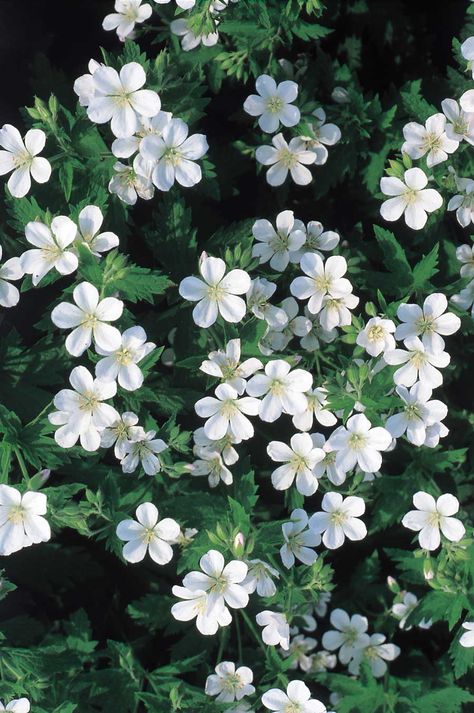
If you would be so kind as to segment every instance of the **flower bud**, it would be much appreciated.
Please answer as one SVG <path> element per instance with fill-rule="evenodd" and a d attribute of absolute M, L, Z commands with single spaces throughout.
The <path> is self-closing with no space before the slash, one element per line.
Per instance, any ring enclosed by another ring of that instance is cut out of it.
<path fill-rule="evenodd" d="M 343 104 L 350 103 L 350 98 L 348 93 L 346 89 L 342 87 L 338 86 L 334 88 L 334 89 L 331 95 L 332 100 L 339 104 Z"/>

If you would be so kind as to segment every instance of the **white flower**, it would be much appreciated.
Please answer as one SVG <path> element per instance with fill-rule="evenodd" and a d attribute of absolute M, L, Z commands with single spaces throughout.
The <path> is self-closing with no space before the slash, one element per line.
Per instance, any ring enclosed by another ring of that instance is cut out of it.
<path fill-rule="evenodd" d="M 339 326 L 347 326 L 351 324 L 352 318 L 351 310 L 355 309 L 359 302 L 359 298 L 350 293 L 339 297 L 334 297 L 330 295 L 324 295 L 322 302 L 322 309 L 319 315 L 321 326 L 327 333 Z"/>
<path fill-rule="evenodd" d="M 463 310 L 467 310 L 472 307 L 471 311 L 471 315 L 474 319 L 474 280 L 470 280 L 472 281 L 458 294 L 454 295 L 451 299 L 452 303 L 456 305 L 459 309 Z"/>
<path fill-rule="evenodd" d="M 252 437 L 255 431 L 250 421 L 244 414 L 258 415 L 260 404 L 258 400 L 252 397 L 245 397 L 239 398 L 238 392 L 227 384 L 220 384 L 215 391 L 216 398 L 212 397 L 205 397 L 196 402 L 195 407 L 196 413 L 207 420 L 204 426 L 204 431 L 207 437 L 213 440 L 217 440 L 224 437 L 228 432 L 237 439 L 246 440 Z"/>
<path fill-rule="evenodd" d="M 314 604 L 314 611 L 317 617 L 323 618 L 326 616 L 328 609 L 328 605 L 331 600 L 332 596 L 331 592 L 320 592 L 316 604 Z M 308 631 L 314 631 L 316 628 L 316 622 L 314 622 L 314 628 L 309 629 L 308 627 L 303 627 Z"/>
<path fill-rule="evenodd" d="M 222 439 L 213 440 L 207 437 L 205 433 L 204 428 L 200 427 L 193 434 L 193 438 L 196 450 L 193 452 L 197 455 L 202 447 L 209 451 L 215 451 L 221 454 L 223 460 L 226 465 L 232 465 L 236 463 L 239 458 L 238 454 L 233 445 L 240 443 L 242 441 L 227 433 Z"/>
<path fill-rule="evenodd" d="M 396 349 L 386 352 L 383 357 L 385 362 L 390 365 L 404 365 L 394 373 L 394 380 L 395 384 L 409 387 L 413 385 L 417 379 L 421 381 L 433 389 L 439 387 L 443 382 L 443 377 L 440 371 L 436 367 L 444 368 L 450 363 L 450 357 L 448 353 L 443 351 L 438 351 L 434 353 L 428 350 L 418 337 L 409 337 L 403 341 L 406 349 Z"/>
<path fill-rule="evenodd" d="M 474 114 L 463 111 L 459 106 L 458 102 L 453 99 L 448 98 L 442 101 L 441 106 L 444 113 L 449 122 L 446 126 L 446 136 L 453 141 L 461 142 L 463 139 L 472 145 L 474 144 Z"/>
<path fill-rule="evenodd" d="M 333 669 L 337 664 L 337 659 L 336 655 L 330 653 L 324 650 L 321 650 L 311 656 L 311 666 L 310 671 L 316 673 L 325 672 L 329 669 Z"/>
<path fill-rule="evenodd" d="M 268 300 L 273 295 L 276 290 L 276 284 L 269 281 L 265 278 L 257 278 L 251 281 L 250 287 L 246 294 L 247 306 L 248 310 L 254 314 L 258 319 L 265 320 L 270 327 L 274 329 L 279 329 L 284 327 L 287 323 L 288 319 L 284 310 L 269 304 Z"/>
<path fill-rule="evenodd" d="M 164 565 L 171 561 L 173 555 L 173 551 L 169 543 L 178 537 L 180 530 L 178 523 L 169 517 L 159 521 L 159 512 L 155 505 L 150 502 L 145 502 L 136 508 L 136 520 L 131 519 L 121 521 L 116 528 L 117 537 L 126 542 L 122 552 L 124 559 L 133 564 L 142 561 L 148 552 L 153 561 L 160 565 Z"/>
<path fill-rule="evenodd" d="M 222 259 L 204 256 L 199 260 L 199 269 L 203 280 L 193 276 L 184 278 L 179 284 L 179 293 L 184 299 L 198 303 L 193 310 L 193 320 L 199 326 L 205 328 L 212 326 L 220 314 L 225 321 L 236 323 L 242 320 L 246 312 L 245 301 L 236 295 L 246 294 L 250 287 L 250 277 L 246 272 L 240 269 L 235 269 L 226 274 L 226 265 Z"/>
<path fill-rule="evenodd" d="M 437 190 L 426 188 L 428 179 L 425 173 L 419 168 L 411 168 L 404 172 L 404 183 L 399 177 L 382 177 L 380 183 L 381 192 L 392 197 L 382 203 L 380 210 L 382 217 L 388 221 L 396 221 L 404 214 L 406 225 L 415 230 L 423 229 L 427 221 L 427 213 L 431 213 L 441 207 L 443 200 Z"/>
<path fill-rule="evenodd" d="M 334 492 L 329 492 L 324 495 L 321 505 L 323 510 L 312 515 L 309 520 L 309 528 L 319 535 L 324 532 L 322 539 L 324 545 L 331 550 L 342 546 L 346 537 L 353 541 L 363 540 L 367 533 L 366 525 L 359 518 L 365 511 L 365 503 L 362 497 L 349 496 L 344 499 L 340 493 Z"/>
<path fill-rule="evenodd" d="M 119 158 L 129 158 L 139 150 L 141 145 L 142 139 L 147 136 L 152 135 L 161 136 L 164 128 L 169 123 L 172 118 L 172 113 L 161 111 L 151 118 L 139 116 L 140 128 L 133 136 L 125 138 L 118 138 L 113 141 L 111 148 L 113 155 Z"/>
<path fill-rule="evenodd" d="M 215 600 L 210 598 L 207 592 L 203 590 L 189 588 L 175 585 L 172 589 L 173 594 L 184 601 L 174 604 L 171 609 L 172 616 L 179 621 L 189 621 L 196 618 L 196 624 L 198 631 L 204 635 L 214 635 L 220 627 L 228 626 L 232 622 L 232 617 L 222 598 Z"/>
<path fill-rule="evenodd" d="M 390 447 L 392 439 L 390 434 L 385 428 L 379 427 L 372 428 L 370 422 L 364 414 L 356 414 L 349 418 L 345 427 L 341 426 L 332 433 L 329 439 L 329 445 L 337 451 L 336 460 L 336 465 L 346 472 L 358 465 L 362 471 L 371 473 L 379 470 L 383 461 L 379 451 L 385 451 Z"/>
<path fill-rule="evenodd" d="M 148 200 L 152 200 L 154 193 L 154 188 L 150 177 L 143 172 L 140 165 L 135 160 L 133 167 L 120 162 L 116 162 L 113 167 L 115 174 L 111 179 L 108 185 L 109 192 L 118 196 L 120 200 L 129 205 L 135 205 L 138 197 Z"/>
<path fill-rule="evenodd" d="M 7 308 L 13 307 L 18 304 L 20 297 L 20 293 L 16 286 L 10 284 L 10 281 L 14 280 L 18 280 L 22 278 L 24 274 L 21 265 L 21 261 L 19 257 L 13 257 L 8 260 L 2 265 L 0 265 L 0 306 Z M 0 244 L 0 261 L 1 261 L 3 250 L 2 246 Z"/>
<path fill-rule="evenodd" d="M 299 431 L 309 431 L 312 427 L 315 418 L 322 426 L 330 427 L 336 424 L 337 420 L 336 416 L 327 409 L 328 400 L 327 399 L 327 390 L 321 387 L 310 390 L 305 394 L 307 399 L 307 407 L 304 412 L 294 415 L 292 419 L 293 424 Z"/>
<path fill-rule="evenodd" d="M 290 488 L 296 477 L 296 488 L 302 495 L 311 496 L 317 491 L 318 481 L 314 474 L 314 466 L 325 458 L 325 452 L 319 448 L 315 448 L 310 435 L 306 433 L 301 433 L 291 436 L 290 447 L 281 441 L 271 441 L 267 447 L 267 453 L 273 461 L 285 463 L 271 473 L 272 483 L 276 490 L 286 490 Z"/>
<path fill-rule="evenodd" d="M 257 95 L 253 94 L 247 97 L 243 106 L 245 112 L 254 117 L 258 116 L 259 127 L 265 132 L 272 133 L 276 132 L 281 124 L 286 127 L 292 127 L 299 123 L 300 117 L 300 110 L 291 103 L 296 100 L 298 93 L 298 86 L 295 82 L 288 80 L 282 82 L 277 85 L 274 79 L 264 74 L 258 77 L 255 84 Z"/>
<path fill-rule="evenodd" d="M 231 485 L 233 481 L 233 477 L 231 472 L 226 466 L 223 461 L 220 453 L 204 447 L 195 447 L 194 454 L 200 458 L 187 467 L 192 476 L 208 476 L 208 481 L 211 488 L 216 487 L 220 481 L 227 485 Z"/>
<path fill-rule="evenodd" d="M 452 196 L 447 205 L 447 210 L 450 211 L 456 210 L 456 217 L 459 224 L 464 228 L 468 227 L 474 220 L 474 180 L 467 178 L 456 177 L 456 182 L 457 188 L 462 193 Z"/>
<path fill-rule="evenodd" d="M 397 393 L 404 404 L 402 411 L 389 417 L 384 425 L 394 438 L 398 438 L 406 432 L 407 440 L 417 446 L 422 446 L 426 438 L 426 428 L 440 421 L 446 417 L 448 410 L 446 405 L 438 400 L 430 400 L 432 393 L 432 389 L 422 382 L 418 382 L 409 390 L 401 385 L 396 388 Z"/>
<path fill-rule="evenodd" d="M 307 351 L 314 352 L 318 350 L 320 345 L 320 340 L 326 343 L 330 343 L 337 338 L 337 329 L 333 328 L 329 330 L 324 329 L 318 320 L 318 318 L 310 312 L 306 305 L 304 309 L 304 314 L 311 322 L 311 329 L 308 334 L 301 338 L 300 343 L 301 347 Z M 352 304 L 354 304 L 354 300 L 359 300 L 356 297 L 349 295 L 353 300 Z"/>
<path fill-rule="evenodd" d="M 455 152 L 459 145 L 458 141 L 448 138 L 445 132 L 446 124 L 446 116 L 440 112 L 427 119 L 425 126 L 415 122 L 410 122 L 404 126 L 403 131 L 405 140 L 401 150 L 413 159 L 418 159 L 426 155 L 426 162 L 429 169 L 430 168 L 448 159 L 448 154 Z"/>
<path fill-rule="evenodd" d="M 147 336 L 143 328 L 139 326 L 134 326 L 124 331 L 121 337 L 121 345 L 116 349 L 112 350 L 100 348 L 96 343 L 96 351 L 100 355 L 105 357 L 96 364 L 95 371 L 97 377 L 105 381 L 117 381 L 121 387 L 128 391 L 133 391 L 138 389 L 142 386 L 144 378 L 138 365 L 141 360 L 156 348 L 155 344 L 147 341 Z"/>
<path fill-rule="evenodd" d="M 360 671 L 360 666 L 363 660 L 368 662 L 373 675 L 376 679 L 382 676 L 387 672 L 387 666 L 386 661 L 392 661 L 400 655 L 400 647 L 391 643 L 385 643 L 387 637 L 378 633 L 370 635 L 370 640 L 368 644 L 365 648 L 357 650 L 354 655 L 348 666 L 348 671 L 353 675 L 358 675 Z"/>
<path fill-rule="evenodd" d="M 467 630 L 462 635 L 459 640 L 460 645 L 466 648 L 470 648 L 474 647 L 474 621 L 470 622 L 467 621 L 462 624 L 463 628 Z"/>
<path fill-rule="evenodd" d="M 28 699 L 23 697 L 18 699 L 12 699 L 9 703 L 4 706 L 0 700 L 0 710 L 10 711 L 10 713 L 29 713 L 30 709 L 30 703 Z"/>
<path fill-rule="evenodd" d="M 110 448 L 114 444 L 114 454 L 116 458 L 120 460 L 125 457 L 127 450 L 128 442 L 141 432 L 138 426 L 138 416 L 131 412 L 124 412 L 120 417 L 109 426 L 103 429 L 100 434 L 100 447 Z"/>
<path fill-rule="evenodd" d="M 123 302 L 113 297 L 108 297 L 100 300 L 99 293 L 95 286 L 87 282 L 82 282 L 74 288 L 73 293 L 74 304 L 62 302 L 53 309 L 51 319 L 56 326 L 62 329 L 73 329 L 66 339 L 65 346 L 70 354 L 77 357 L 82 355 L 90 346 L 93 338 L 96 346 L 109 352 L 119 349 L 121 342 L 121 335 L 119 330 L 107 323 L 119 319 L 123 311 Z"/>
<path fill-rule="evenodd" d="M 285 615 L 280 613 L 265 610 L 256 615 L 256 620 L 257 624 L 263 627 L 262 636 L 264 643 L 271 646 L 280 646 L 286 650 L 289 648 L 289 626 Z"/>
<path fill-rule="evenodd" d="M 308 304 L 309 311 L 313 314 L 320 312 L 323 306 L 323 299 L 327 294 L 333 298 L 340 298 L 352 292 L 352 284 L 343 276 L 347 270 L 346 260 L 341 256 L 331 256 L 324 262 L 317 253 L 306 253 L 301 257 L 300 266 L 306 276 L 300 276 L 291 281 L 290 290 L 292 295 L 301 300 L 309 299 Z"/>
<path fill-rule="evenodd" d="M 367 351 L 368 354 L 375 357 L 386 351 L 395 349 L 396 345 L 394 337 L 392 336 L 395 331 L 395 325 L 392 320 L 376 317 L 372 317 L 367 323 L 364 328 L 357 336 L 356 343 Z"/>
<path fill-rule="evenodd" d="M 151 178 L 155 186 L 162 191 L 169 191 L 176 180 L 182 187 L 191 187 L 197 184 L 202 178 L 202 172 L 200 166 L 195 161 L 201 158 L 208 151 L 208 144 L 204 134 L 195 134 L 188 137 L 188 126 L 182 119 L 170 119 L 163 129 L 160 135 L 149 135 L 144 137 L 140 144 L 140 155 L 144 161 L 149 162 L 153 167 Z"/>
<path fill-rule="evenodd" d="M 334 123 L 326 123 L 326 114 L 323 108 L 318 108 L 311 113 L 316 118 L 316 122 L 307 122 L 313 135 L 299 137 L 304 143 L 306 149 L 315 153 L 316 158 L 315 165 L 322 165 L 327 162 L 328 154 L 327 146 L 331 146 L 336 144 L 341 138 L 341 131 Z"/>
<path fill-rule="evenodd" d="M 459 502 L 456 497 L 450 494 L 443 494 L 435 501 L 432 495 L 419 490 L 413 497 L 413 503 L 416 509 L 408 512 L 402 519 L 402 525 L 410 530 L 419 531 L 418 539 L 421 548 L 430 551 L 436 550 L 441 544 L 440 531 L 450 542 L 459 542 L 465 534 L 465 527 L 459 519 L 451 517 L 459 511 Z"/>
<path fill-rule="evenodd" d="M 436 422 L 426 428 L 426 437 L 423 445 L 427 447 L 434 448 L 439 444 L 440 438 L 444 438 L 449 434 L 449 430 L 444 424 L 440 422 Z"/>
<path fill-rule="evenodd" d="M 47 511 L 47 498 L 45 494 L 31 491 L 27 491 L 23 495 L 15 488 L 1 483 L 0 488 L 0 555 L 7 556 L 31 545 L 50 540 L 51 532 L 49 524 L 44 516 Z"/>
<path fill-rule="evenodd" d="M 156 431 L 150 431 L 146 432 L 140 427 L 132 434 L 132 438 L 126 443 L 124 448 L 125 454 L 120 462 L 124 473 L 134 473 L 140 462 L 145 473 L 151 476 L 157 474 L 161 469 L 162 464 L 158 454 L 159 454 L 168 448 L 167 444 L 161 439 L 155 439 Z M 115 384 L 115 382 L 110 383 Z"/>
<path fill-rule="evenodd" d="M 460 103 L 461 109 L 465 112 L 470 113 L 474 112 L 474 89 L 469 89 L 461 95 L 459 103 Z"/>
<path fill-rule="evenodd" d="M 196 0 L 176 0 L 176 3 L 180 8 L 185 10 L 190 9 L 194 7 L 196 3 Z M 167 4 L 172 0 L 153 0 L 158 4 Z"/>
<path fill-rule="evenodd" d="M 324 231 L 323 225 L 318 221 L 310 221 L 306 227 L 306 239 L 304 244 L 300 250 L 292 256 L 295 263 L 300 261 L 305 252 L 314 252 L 322 258 L 324 258 L 320 251 L 331 251 L 338 245 L 340 238 L 338 234 L 334 231 Z"/>
<path fill-rule="evenodd" d="M 279 572 L 267 563 L 259 559 L 246 560 L 248 567 L 248 573 L 242 585 L 250 595 L 255 590 L 260 597 L 273 597 L 277 590 L 273 578 L 279 579 Z"/>
<path fill-rule="evenodd" d="M 280 359 L 267 362 L 264 374 L 256 374 L 247 383 L 247 393 L 251 396 L 257 397 L 264 396 L 260 403 L 259 410 L 259 416 L 263 421 L 272 422 L 279 418 L 283 412 L 292 415 L 304 412 L 307 408 L 307 399 L 305 394 L 312 386 L 313 377 L 309 372 L 301 369 L 296 369 L 292 371 L 289 363 Z"/>
<path fill-rule="evenodd" d="M 316 560 L 318 555 L 313 548 L 320 544 L 321 540 L 320 536 L 316 534 L 308 528 L 308 515 L 303 509 L 294 509 L 290 516 L 291 520 L 282 525 L 282 530 L 284 543 L 280 550 L 280 556 L 285 567 L 289 569 L 294 566 L 296 559 L 307 565 L 313 564 Z"/>
<path fill-rule="evenodd" d="M 51 173 L 51 166 L 48 160 L 38 156 L 45 146 L 46 136 L 42 130 L 32 129 L 27 132 L 23 141 L 20 133 L 15 127 L 6 123 L 0 130 L 0 147 L 6 150 L 0 150 L 0 176 L 12 172 L 7 184 L 11 195 L 16 198 L 22 198 L 28 193 L 31 187 L 31 176 L 37 183 L 44 183 L 49 180 Z"/>
<path fill-rule="evenodd" d="M 289 667 L 290 671 L 299 668 L 306 673 L 311 669 L 313 658 L 311 654 L 317 644 L 317 640 L 300 634 L 295 636 L 291 639 L 288 651 L 281 650 L 282 655 L 285 659 L 292 656 L 293 660 Z"/>
<path fill-rule="evenodd" d="M 141 89 L 146 81 L 146 75 L 142 66 L 136 62 L 131 62 L 124 65 L 118 73 L 114 68 L 107 66 L 100 66 L 93 72 L 94 95 L 87 108 L 87 112 L 90 120 L 95 123 L 102 124 L 110 121 L 112 133 L 119 138 L 124 138 L 134 135 L 140 128 L 139 116 L 151 117 L 157 114 L 162 104 L 157 93 L 150 90 Z"/>
<path fill-rule="evenodd" d="M 245 666 L 241 666 L 236 669 L 235 663 L 229 661 L 225 661 L 218 664 L 215 668 L 215 674 L 212 674 L 207 677 L 205 687 L 205 693 L 210 696 L 216 696 L 216 701 L 223 702 L 227 702 L 240 701 L 244 696 L 252 695 L 255 691 L 255 687 L 251 684 L 253 680 L 253 673 L 251 669 Z"/>
<path fill-rule="evenodd" d="M 368 627 L 368 623 L 367 618 L 356 614 L 351 617 L 342 609 L 336 609 L 331 612 L 330 618 L 330 622 L 335 629 L 325 632 L 322 638 L 322 643 L 324 648 L 330 651 L 339 650 L 338 655 L 341 663 L 347 665 L 354 656 L 358 650 L 366 648 L 370 644 L 370 639 L 366 632 Z"/>
<path fill-rule="evenodd" d="M 253 358 L 246 359 L 240 364 L 241 348 L 241 343 L 240 339 L 232 339 L 227 343 L 225 351 L 221 350 L 211 352 L 208 356 L 208 360 L 203 361 L 200 367 L 201 371 L 212 376 L 219 378 L 225 383 L 231 386 L 237 391 L 239 395 L 243 394 L 246 384 L 246 379 L 253 375 L 257 371 L 263 368 L 263 365 L 259 359 Z"/>
<path fill-rule="evenodd" d="M 81 210 L 78 219 L 79 224 L 78 233 L 76 240 L 83 243 L 88 246 L 91 251 L 96 257 L 100 257 L 102 253 L 111 250 L 119 245 L 119 239 L 117 235 L 108 231 L 100 233 L 99 232 L 103 222 L 103 215 L 99 207 L 92 205 L 88 205 Z"/>
<path fill-rule="evenodd" d="M 279 713 L 326 713 L 326 708 L 323 703 L 316 699 L 311 698 L 311 693 L 306 684 L 298 680 L 293 680 L 288 684 L 286 693 L 280 689 L 273 688 L 263 694 L 262 699 L 263 705 L 270 710 Z"/>
<path fill-rule="evenodd" d="M 468 278 L 474 278 L 474 245 L 464 244 L 456 248 L 456 257 L 458 261 L 462 263 L 461 267 L 460 272 L 461 277 Z"/>
<path fill-rule="evenodd" d="M 250 598 L 242 583 L 247 575 L 248 569 L 246 564 L 239 560 L 232 560 L 226 565 L 223 555 L 215 550 L 210 550 L 200 558 L 200 567 L 202 571 L 194 571 L 187 574 L 183 580 L 184 587 L 193 590 L 205 591 L 212 604 L 220 601 L 230 608 L 237 609 L 246 607 Z"/>
<path fill-rule="evenodd" d="M 112 406 L 102 402 L 116 395 L 116 382 L 104 382 L 98 379 L 94 379 L 88 370 L 81 365 L 73 369 L 69 378 L 70 383 L 74 390 L 68 389 L 61 390 L 54 398 L 54 405 L 59 411 L 51 413 L 48 417 L 51 424 L 60 426 L 53 435 L 57 444 L 63 448 L 69 448 L 75 445 L 79 439 L 82 447 L 87 451 L 95 451 L 99 448 L 101 439 L 100 432 L 114 423 L 119 419 L 119 414 Z"/>
<path fill-rule="evenodd" d="M 393 604 L 391 610 L 392 614 L 399 620 L 399 628 L 408 631 L 413 627 L 409 626 L 406 626 L 407 619 L 416 608 L 418 604 L 418 598 L 412 592 L 404 592 L 402 600 Z M 427 629 L 431 627 L 433 621 L 423 619 L 419 622 L 418 626 L 423 629 Z"/>
<path fill-rule="evenodd" d="M 443 351 L 445 343 L 440 335 L 452 335 L 460 328 L 461 324 L 459 317 L 449 312 L 444 314 L 448 306 L 447 297 L 441 293 L 433 293 L 426 298 L 422 308 L 415 304 L 402 304 L 398 307 L 397 316 L 403 323 L 396 328 L 395 335 L 396 340 L 405 340 L 412 337 L 419 336 L 427 351 L 435 354 Z"/>
<path fill-rule="evenodd" d="M 268 170 L 266 176 L 267 183 L 272 186 L 280 186 L 285 182 L 289 171 L 293 181 L 298 185 L 306 185 L 310 183 L 312 179 L 312 175 L 305 165 L 314 164 L 316 156 L 313 152 L 304 150 L 304 146 L 300 140 L 296 138 L 292 138 L 288 144 L 280 132 L 272 138 L 272 142 L 273 146 L 262 146 L 257 148 L 256 153 L 256 161 L 265 166 L 272 166 Z"/>
<path fill-rule="evenodd" d="M 60 275 L 67 275 L 75 271 L 78 266 L 78 259 L 75 253 L 67 248 L 72 245 L 75 239 L 77 230 L 76 224 L 66 216 L 58 216 L 52 220 L 50 228 L 42 222 L 34 221 L 27 223 L 25 230 L 25 235 L 28 242 L 36 247 L 23 253 L 20 259 L 23 272 L 32 275 L 32 281 L 34 286 L 38 285 L 39 281 L 54 267 Z"/>
<path fill-rule="evenodd" d="M 92 100 L 95 94 L 95 87 L 93 77 L 94 72 L 101 66 L 106 66 L 93 59 L 91 59 L 88 64 L 89 73 L 81 76 L 75 80 L 73 88 L 79 99 L 79 104 L 82 106 L 87 107 Z"/>
<path fill-rule="evenodd" d="M 294 218 L 294 211 L 286 210 L 279 213 L 276 218 L 276 232 L 269 220 L 263 219 L 256 220 L 252 228 L 253 236 L 257 242 L 252 249 L 252 256 L 258 258 L 260 265 L 270 261 L 270 267 L 281 272 L 285 270 L 289 262 L 295 262 L 294 255 L 302 246 L 306 239 L 304 224 L 299 220 Z"/>
<path fill-rule="evenodd" d="M 190 28 L 187 20 L 181 18 L 173 21 L 170 24 L 170 29 L 173 34 L 182 37 L 181 46 L 184 51 L 189 51 L 198 47 L 201 43 L 206 47 L 210 47 L 217 44 L 219 37 L 217 30 L 218 21 L 214 19 L 215 25 L 215 31 L 207 34 L 195 35 Z"/>
<path fill-rule="evenodd" d="M 468 67 L 472 72 L 472 78 L 474 78 L 474 67 L 473 63 L 474 57 L 474 37 L 470 36 L 461 44 L 460 48 L 462 56 L 468 61 Z"/>
<path fill-rule="evenodd" d="M 121 41 L 125 41 L 133 33 L 136 23 L 142 23 L 150 17 L 152 13 L 152 7 L 148 4 L 141 5 L 142 0 L 115 0 L 115 13 L 108 14 L 104 19 L 102 25 L 103 29 L 107 31 L 116 30 L 118 36 Z"/>

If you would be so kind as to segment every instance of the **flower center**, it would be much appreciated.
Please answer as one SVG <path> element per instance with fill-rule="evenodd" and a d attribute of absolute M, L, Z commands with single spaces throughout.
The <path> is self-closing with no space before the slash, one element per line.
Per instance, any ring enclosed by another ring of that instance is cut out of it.
<path fill-rule="evenodd" d="M 425 352 L 419 351 L 413 351 L 410 360 L 412 363 L 414 367 L 418 369 L 422 367 L 426 362 L 427 361 Z"/>
<path fill-rule="evenodd" d="M 347 517 L 344 511 L 335 511 L 330 514 L 330 518 L 329 518 L 332 524 L 337 525 L 341 525 L 346 521 Z"/>
<path fill-rule="evenodd" d="M 133 362 L 133 358 L 131 352 L 125 348 L 121 349 L 122 350 L 117 351 L 115 356 L 117 361 L 122 365 L 128 365 Z"/>
<path fill-rule="evenodd" d="M 226 577 L 221 574 L 220 576 L 214 577 L 214 584 L 211 586 L 210 591 L 215 593 L 222 594 L 227 590 L 228 584 Z"/>
<path fill-rule="evenodd" d="M 418 199 L 418 191 L 414 189 L 408 187 L 404 194 L 404 198 L 407 205 L 409 205 L 415 203 Z"/>
<path fill-rule="evenodd" d="M 334 464 L 336 460 L 336 451 L 329 451 L 323 460 L 323 462 L 326 466 L 330 466 Z"/>
<path fill-rule="evenodd" d="M 367 336 L 369 341 L 372 342 L 376 342 L 382 340 L 384 337 L 384 329 L 380 326 L 372 326 L 368 331 Z"/>
<path fill-rule="evenodd" d="M 324 293 L 328 291 L 330 289 L 332 281 L 325 274 L 314 279 L 315 287 L 316 285 L 317 290 Z"/>
<path fill-rule="evenodd" d="M 285 103 L 281 98 L 277 96 L 272 96 L 274 97 L 269 98 L 266 105 L 266 110 L 273 114 L 277 114 L 281 112 L 283 108 Z"/>
<path fill-rule="evenodd" d="M 12 524 L 17 525 L 21 524 L 23 522 L 24 510 L 21 505 L 14 505 L 9 509 L 8 519 Z"/>
<path fill-rule="evenodd" d="M 286 705 L 284 709 L 284 713 L 301 713 L 302 709 L 300 704 L 292 702 L 290 702 L 290 703 Z"/>
<path fill-rule="evenodd" d="M 228 400 L 222 401 L 220 412 L 223 417 L 230 419 L 235 413 L 238 409 L 236 405 L 235 400 L 231 399 L 226 399 Z"/>
<path fill-rule="evenodd" d="M 350 645 L 355 643 L 358 639 L 359 633 L 355 628 L 351 627 L 344 632 L 345 636 L 345 643 Z"/>
<path fill-rule="evenodd" d="M 13 160 L 15 168 L 22 167 L 20 166 L 28 165 L 32 163 L 34 157 L 26 150 L 25 150 L 17 154 L 13 155 Z"/>
<path fill-rule="evenodd" d="M 435 320 L 431 317 L 422 316 L 416 323 L 416 327 L 419 329 L 421 334 L 430 333 L 435 332 Z"/>
<path fill-rule="evenodd" d="M 410 404 L 405 407 L 405 417 L 409 420 L 411 421 L 420 419 L 421 417 L 420 409 L 418 404 Z"/>
<path fill-rule="evenodd" d="M 439 149 L 440 147 L 440 142 L 441 138 L 438 134 L 429 133 L 426 137 L 425 142 L 425 146 L 427 150 L 432 150 Z"/>
<path fill-rule="evenodd" d="M 94 392 L 86 392 L 80 396 L 80 409 L 84 411 L 93 411 L 99 403 L 99 400 Z"/>
<path fill-rule="evenodd" d="M 237 690 L 243 687 L 243 684 L 240 678 L 240 676 L 235 673 L 234 674 L 230 674 L 224 677 L 222 681 L 222 688 L 227 692 L 232 693 Z"/>
<path fill-rule="evenodd" d="M 349 438 L 349 446 L 354 450 L 360 450 L 364 448 L 367 440 L 365 435 L 358 433 L 351 433 L 351 435 Z"/>
<path fill-rule="evenodd" d="M 155 535 L 154 529 L 152 528 L 145 528 L 141 536 L 141 538 L 144 542 L 148 544 L 154 539 Z"/>
<path fill-rule="evenodd" d="M 270 246 L 274 252 L 282 252 L 288 250 L 288 245 L 289 235 L 276 234 L 269 243 Z"/>
<path fill-rule="evenodd" d="M 302 471 L 303 470 L 308 467 L 307 461 L 303 456 L 296 454 L 292 457 L 292 458 L 290 462 L 291 467 L 293 467 L 296 472 Z"/>
<path fill-rule="evenodd" d="M 162 155 L 162 159 L 174 166 L 178 166 L 182 159 L 182 153 L 175 147 L 168 147 Z"/>
<path fill-rule="evenodd" d="M 283 396 L 285 392 L 285 383 L 282 381 L 278 379 L 273 379 L 270 386 L 269 391 L 272 395 L 279 397 Z"/>
<path fill-rule="evenodd" d="M 437 512 L 434 512 L 429 514 L 428 520 L 428 524 L 430 527 L 437 528 L 439 527 L 441 519 L 441 515 Z"/>
<path fill-rule="evenodd" d="M 219 301 L 225 295 L 225 290 L 217 284 L 217 285 L 208 285 L 207 295 L 208 299 L 212 301 Z"/>
<path fill-rule="evenodd" d="M 94 329 L 97 324 L 98 320 L 95 314 L 91 313 L 92 314 L 86 314 L 82 323 L 81 322 L 81 326 L 92 329 Z"/>
<path fill-rule="evenodd" d="M 294 167 L 298 162 L 298 156 L 286 148 L 283 148 L 278 152 L 277 157 L 277 161 L 281 163 L 285 168 L 290 169 Z"/>

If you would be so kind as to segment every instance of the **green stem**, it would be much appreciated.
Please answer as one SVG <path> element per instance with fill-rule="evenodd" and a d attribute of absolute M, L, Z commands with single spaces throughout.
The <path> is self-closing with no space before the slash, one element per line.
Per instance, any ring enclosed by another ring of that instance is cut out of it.
<path fill-rule="evenodd" d="M 247 613 L 241 608 L 241 613 L 244 620 L 248 628 L 257 642 L 259 646 L 262 650 L 267 659 L 267 651 L 265 646 L 262 640 L 253 623 Z"/>
<path fill-rule="evenodd" d="M 239 611 L 237 609 L 235 613 L 236 614 L 235 619 L 236 630 L 237 646 L 238 655 L 237 658 L 238 664 L 241 664 L 243 660 L 242 651 L 242 643 L 240 625 L 239 615 Z"/>
<path fill-rule="evenodd" d="M 53 399 L 46 404 L 46 405 L 33 420 L 29 422 L 26 426 L 27 427 L 35 424 L 49 409 L 53 404 Z"/>
<path fill-rule="evenodd" d="M 227 637 L 227 630 L 225 629 L 221 629 L 220 634 L 220 640 L 219 647 L 217 655 L 217 663 L 221 663 L 222 657 L 224 650 Z"/>
<path fill-rule="evenodd" d="M 30 480 L 30 479 L 26 465 L 26 464 L 22 455 L 20 451 L 16 446 L 14 449 L 14 453 L 18 462 L 21 472 L 23 476 L 29 484 Z"/>

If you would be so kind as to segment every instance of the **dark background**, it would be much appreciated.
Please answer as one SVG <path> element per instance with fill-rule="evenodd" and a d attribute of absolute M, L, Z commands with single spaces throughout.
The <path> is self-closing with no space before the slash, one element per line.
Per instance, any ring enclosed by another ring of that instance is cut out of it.
<path fill-rule="evenodd" d="M 72 79 L 85 72 L 89 58 L 99 58 L 98 46 L 118 50 L 118 43 L 115 33 L 103 31 L 101 25 L 104 16 L 113 10 L 113 0 L 0 0 L 0 67 L 2 74 L 2 94 L 0 102 L 0 124 L 18 122 L 18 107 L 31 104 L 30 72 L 38 53 L 46 54 L 52 65 Z M 378 15 L 381 26 L 403 24 L 407 18 L 410 25 L 418 29 L 416 47 L 404 46 L 400 62 L 392 55 L 369 43 L 364 48 L 365 87 L 372 84 L 374 91 L 383 91 L 389 79 L 397 84 L 406 79 L 419 77 L 428 60 L 441 71 L 452 62 L 451 49 L 452 36 L 458 36 L 468 2 L 464 0 L 447 0 L 440 2 L 427 0 L 369 0 L 368 4 L 373 14 Z M 329 42 L 337 44 L 353 33 L 352 23 L 357 22 L 357 15 L 340 17 L 336 30 Z M 331 10 L 331 0 L 327 0 L 326 5 Z M 407 16 L 401 21 L 401 14 Z M 257 3 L 265 0 L 252 0 Z"/>

